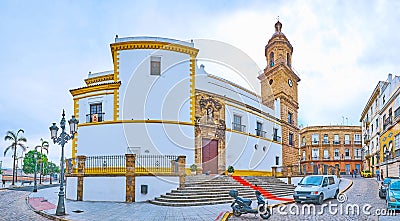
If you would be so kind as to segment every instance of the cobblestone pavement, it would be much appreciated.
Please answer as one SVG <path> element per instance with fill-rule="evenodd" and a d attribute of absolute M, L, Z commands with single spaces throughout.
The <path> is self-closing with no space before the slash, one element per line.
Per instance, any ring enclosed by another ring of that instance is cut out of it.
<path fill-rule="evenodd" d="M 304 207 L 306 204 L 302 204 L 294 203 L 286 205 L 286 207 L 276 208 L 273 209 L 273 214 L 269 220 L 275 220 L 279 221 L 283 220 L 302 221 L 326 221 L 333 220 L 331 221 L 342 220 L 380 220 L 385 221 L 396 220 L 400 220 L 400 214 L 398 213 L 394 216 L 378 216 L 377 213 L 385 212 L 386 204 L 384 199 L 380 199 L 378 195 L 379 183 L 373 178 L 353 178 L 345 177 L 353 181 L 353 185 L 349 190 L 345 192 L 347 199 L 343 204 L 334 199 L 326 200 L 323 205 L 315 205 L 315 212 L 309 212 L 308 208 Z M 238 218 L 234 216 L 228 220 L 260 220 L 260 216 L 249 215 L 245 214 Z M 291 214 L 291 211 L 296 212 L 297 207 L 300 211 L 296 214 Z M 306 209 L 302 211 L 302 207 Z M 313 206 L 314 204 L 308 204 Z M 286 215 L 282 214 L 286 212 Z"/>
<path fill-rule="evenodd" d="M 16 221 L 14 220 L 23 221 L 29 221 L 36 220 L 34 221 L 48 220 L 31 210 L 26 203 L 25 199 L 29 194 L 31 192 L 22 191 L 4 190 L 0 190 L 0 220 L 5 221 Z"/>

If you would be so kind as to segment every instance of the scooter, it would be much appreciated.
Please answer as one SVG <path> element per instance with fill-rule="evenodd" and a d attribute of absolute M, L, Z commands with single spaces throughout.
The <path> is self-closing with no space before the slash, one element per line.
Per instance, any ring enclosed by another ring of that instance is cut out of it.
<path fill-rule="evenodd" d="M 232 207 L 234 216 L 238 217 L 242 215 L 247 213 L 258 214 L 264 219 L 268 219 L 271 215 L 271 211 L 268 207 L 268 202 L 266 202 L 260 192 L 260 191 L 256 190 L 255 193 L 257 200 L 258 204 L 257 208 L 252 209 L 251 205 L 252 203 L 251 199 L 245 199 L 238 196 L 238 191 L 236 190 L 230 190 L 229 195 L 235 199 L 231 206 Z"/>

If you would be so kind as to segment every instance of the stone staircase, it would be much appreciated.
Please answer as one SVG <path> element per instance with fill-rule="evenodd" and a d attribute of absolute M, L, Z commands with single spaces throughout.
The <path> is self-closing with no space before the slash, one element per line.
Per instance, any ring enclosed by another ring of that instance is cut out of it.
<path fill-rule="evenodd" d="M 153 204 L 165 206 L 197 206 L 217 204 L 230 203 L 234 200 L 229 195 L 229 190 L 234 189 L 238 190 L 240 197 L 256 200 L 254 190 L 250 187 L 241 185 L 231 177 L 219 175 L 214 176 L 210 175 L 198 175 L 196 176 L 187 176 L 186 178 L 185 187 L 181 189 L 173 190 L 169 193 L 160 196 L 148 202 Z M 253 182 L 269 191 L 273 194 L 277 194 L 277 196 L 285 196 L 293 194 L 294 186 L 288 185 L 276 178 L 270 177 L 243 177 L 249 182 Z"/>

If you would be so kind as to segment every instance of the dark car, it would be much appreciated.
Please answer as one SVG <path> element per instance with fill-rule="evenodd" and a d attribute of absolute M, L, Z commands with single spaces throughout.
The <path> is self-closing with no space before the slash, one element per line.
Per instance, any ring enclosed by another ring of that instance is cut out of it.
<path fill-rule="evenodd" d="M 380 198 L 385 199 L 386 197 L 386 191 L 388 186 L 391 182 L 393 180 L 397 180 L 400 178 L 391 177 L 387 177 L 389 178 L 385 178 L 381 183 L 380 190 L 379 188 L 379 193 L 378 193 Z"/>

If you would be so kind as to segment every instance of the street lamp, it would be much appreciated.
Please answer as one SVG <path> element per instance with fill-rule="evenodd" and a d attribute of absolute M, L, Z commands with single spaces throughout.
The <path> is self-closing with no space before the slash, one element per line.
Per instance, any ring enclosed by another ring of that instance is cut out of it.
<path fill-rule="evenodd" d="M 36 178 L 37 174 L 36 176 L 37 170 L 37 153 L 36 151 L 33 153 L 35 166 L 34 173 L 34 185 L 33 192 L 37 192 L 37 182 L 36 180 L 37 176 Z"/>
<path fill-rule="evenodd" d="M 56 211 L 56 215 L 59 216 L 65 215 L 64 193 L 64 145 L 70 140 L 74 138 L 74 134 L 76 133 L 78 124 L 79 122 L 74 116 L 68 121 L 70 128 L 70 135 L 65 132 L 65 126 L 66 122 L 65 117 L 65 112 L 63 109 L 62 118 L 60 124 L 60 126 L 62 130 L 61 134 L 57 138 L 57 132 L 59 128 L 57 127 L 55 122 L 50 128 L 49 127 L 51 134 L 51 138 L 55 144 L 57 144 L 61 145 L 61 169 L 60 176 L 61 180 L 60 185 L 60 190 L 58 196 L 58 203 Z"/>
<path fill-rule="evenodd" d="M 390 151 L 388 149 L 385 151 L 386 159 L 386 177 L 388 177 L 388 165 L 389 155 Z"/>

